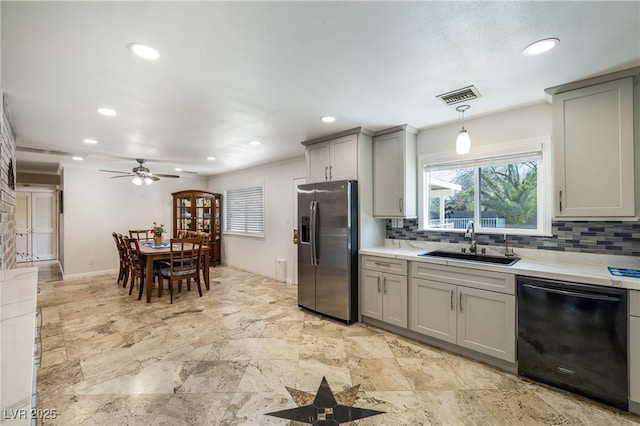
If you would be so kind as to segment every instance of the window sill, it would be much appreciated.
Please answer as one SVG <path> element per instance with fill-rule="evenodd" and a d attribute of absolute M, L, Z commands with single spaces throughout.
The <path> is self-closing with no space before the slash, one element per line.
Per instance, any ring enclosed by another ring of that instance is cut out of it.
<path fill-rule="evenodd" d="M 534 230 L 527 230 L 505 229 L 477 229 L 476 227 L 475 234 L 490 235 L 504 235 L 505 233 L 509 236 L 516 236 L 514 235 L 537 237 L 553 237 L 553 234 L 550 232 Z M 430 232 L 439 232 L 462 233 L 467 232 L 463 229 L 450 229 L 442 228 L 444 229 L 430 228 L 418 228 L 417 231 Z"/>
<path fill-rule="evenodd" d="M 244 237 L 255 239 L 264 239 L 264 234 L 246 233 L 238 232 L 226 231 L 222 233 L 223 236 L 227 236 Z"/>

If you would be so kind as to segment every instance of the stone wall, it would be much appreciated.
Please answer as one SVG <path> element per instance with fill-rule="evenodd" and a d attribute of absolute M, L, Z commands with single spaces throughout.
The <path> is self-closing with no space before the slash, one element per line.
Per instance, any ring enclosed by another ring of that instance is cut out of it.
<path fill-rule="evenodd" d="M 0 269 L 11 269 L 15 267 L 16 259 L 16 253 L 15 238 L 16 230 L 15 215 L 16 203 L 15 180 L 16 172 L 15 135 L 11 126 L 4 94 L 2 94 L 2 120 L 0 128 L 0 238 Z"/>

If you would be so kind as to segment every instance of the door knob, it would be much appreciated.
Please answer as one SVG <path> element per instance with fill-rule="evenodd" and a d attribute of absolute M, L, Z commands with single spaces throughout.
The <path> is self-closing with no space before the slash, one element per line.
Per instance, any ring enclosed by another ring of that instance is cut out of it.
<path fill-rule="evenodd" d="M 299 229 L 294 229 L 293 232 L 293 242 L 294 244 L 298 244 L 299 243 L 298 230 Z"/>

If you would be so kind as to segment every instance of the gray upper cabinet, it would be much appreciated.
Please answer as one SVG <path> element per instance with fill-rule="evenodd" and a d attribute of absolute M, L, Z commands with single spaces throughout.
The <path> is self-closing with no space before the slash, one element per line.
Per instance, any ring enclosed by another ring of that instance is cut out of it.
<path fill-rule="evenodd" d="M 615 218 L 635 216 L 633 108 L 633 76 L 553 94 L 553 136 L 555 168 L 555 215 L 564 218 L 572 217 Z"/>
<path fill-rule="evenodd" d="M 417 162 L 417 130 L 407 125 L 403 125 L 375 133 L 373 140 L 373 192 L 374 218 L 417 218 L 417 172 L 416 168 Z"/>
<path fill-rule="evenodd" d="M 307 183 L 313 183 L 336 180 L 358 179 L 358 134 L 350 134 L 326 141 L 308 145 L 306 149 L 307 169 Z"/>

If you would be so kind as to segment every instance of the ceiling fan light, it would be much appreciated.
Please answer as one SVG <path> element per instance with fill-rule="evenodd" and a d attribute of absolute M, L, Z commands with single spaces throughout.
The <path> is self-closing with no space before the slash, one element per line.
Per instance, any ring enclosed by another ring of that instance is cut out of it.
<path fill-rule="evenodd" d="M 136 185 L 141 185 L 143 181 L 142 180 L 139 176 L 135 176 L 132 180 L 132 183 Z"/>
<path fill-rule="evenodd" d="M 144 183 L 147 185 L 149 185 L 153 183 L 153 179 L 152 179 L 149 177 L 145 177 L 144 179 Z"/>
<path fill-rule="evenodd" d="M 463 126 L 458 135 L 456 142 L 456 154 L 468 154 L 470 151 L 470 138 L 468 133 Z"/>

